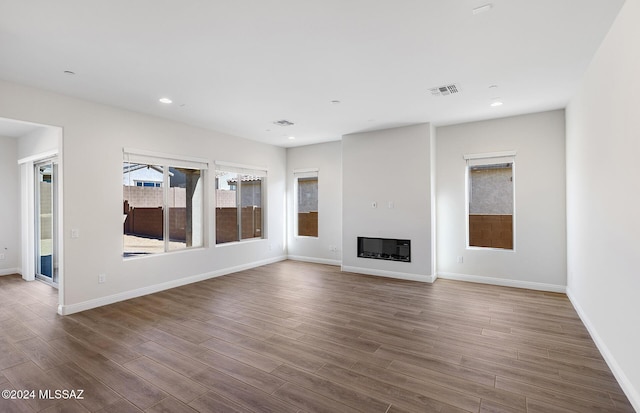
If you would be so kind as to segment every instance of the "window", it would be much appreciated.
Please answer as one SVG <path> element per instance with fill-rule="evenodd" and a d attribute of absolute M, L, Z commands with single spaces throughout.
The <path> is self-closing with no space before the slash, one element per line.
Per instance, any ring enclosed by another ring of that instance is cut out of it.
<path fill-rule="evenodd" d="M 207 168 L 207 161 L 172 158 L 166 155 L 125 149 L 123 167 L 123 257 L 130 257 L 154 254 L 188 248 L 204 246 L 204 172 Z"/>
<path fill-rule="evenodd" d="M 218 162 L 216 166 L 216 177 L 215 181 L 216 197 L 216 244 L 220 244 L 250 239 L 265 238 L 264 225 L 264 187 L 267 173 L 265 169 Z"/>
<path fill-rule="evenodd" d="M 477 155 L 465 155 L 467 161 L 468 246 L 513 250 L 514 246 L 514 153 L 501 153 L 499 154 Z"/>
<path fill-rule="evenodd" d="M 297 225 L 297 236 L 318 237 L 318 174 L 317 170 L 301 170 L 299 171 L 294 171 L 296 188 L 295 191 L 296 195 Z"/>
<path fill-rule="evenodd" d="M 135 186 L 142 187 L 161 187 L 163 183 L 159 182 L 155 182 L 139 181 L 135 181 Z"/>

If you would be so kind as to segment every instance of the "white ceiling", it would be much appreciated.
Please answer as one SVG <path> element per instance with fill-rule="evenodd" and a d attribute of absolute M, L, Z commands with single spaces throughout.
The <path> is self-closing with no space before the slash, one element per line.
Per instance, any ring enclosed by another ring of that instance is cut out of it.
<path fill-rule="evenodd" d="M 0 78 L 286 147 L 335 140 L 348 133 L 426 122 L 442 125 L 562 108 L 566 106 L 589 62 L 623 4 L 623 0 L 182 0 L 28 0 L 0 0 Z M 460 84 L 461 94 L 444 97 L 433 97 L 428 89 L 450 83 Z M 474 16 L 471 9 L 492 2 L 492 10 Z M 283 128 L 272 123 L 283 118 L 296 123 Z M 169 106 L 157 101 L 163 95 L 175 101 Z M 496 96 L 505 103 L 499 107 L 489 107 Z"/>

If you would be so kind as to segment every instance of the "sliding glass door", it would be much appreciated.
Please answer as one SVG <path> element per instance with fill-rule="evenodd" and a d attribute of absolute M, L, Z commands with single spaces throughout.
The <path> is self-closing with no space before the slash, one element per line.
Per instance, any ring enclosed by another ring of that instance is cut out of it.
<path fill-rule="evenodd" d="M 35 233 L 36 278 L 43 280 L 57 286 L 58 281 L 57 248 L 57 216 L 56 212 L 57 198 L 57 184 L 56 180 L 57 170 L 57 164 L 52 160 L 47 160 L 36 164 L 34 173 L 35 177 Z"/>

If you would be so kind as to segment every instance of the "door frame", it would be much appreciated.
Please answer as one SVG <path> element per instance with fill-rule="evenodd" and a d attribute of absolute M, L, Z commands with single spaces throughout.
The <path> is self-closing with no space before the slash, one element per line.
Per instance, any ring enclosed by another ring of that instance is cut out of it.
<path fill-rule="evenodd" d="M 56 158 L 58 167 L 57 171 L 56 204 L 57 234 L 55 234 L 57 246 L 58 280 L 58 306 L 57 311 L 60 315 L 64 299 L 64 238 L 63 211 L 64 207 L 63 196 L 63 163 L 61 151 L 56 149 L 19 159 L 21 185 L 21 227 L 22 241 L 21 245 L 22 257 L 22 278 L 27 281 L 32 281 L 36 279 L 35 274 L 36 270 L 35 237 L 36 231 L 35 224 L 35 165 L 44 161 Z"/>

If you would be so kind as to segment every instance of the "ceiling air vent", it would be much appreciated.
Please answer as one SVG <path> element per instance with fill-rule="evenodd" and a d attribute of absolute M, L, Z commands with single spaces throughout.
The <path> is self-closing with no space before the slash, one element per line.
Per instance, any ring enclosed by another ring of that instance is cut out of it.
<path fill-rule="evenodd" d="M 284 120 L 280 120 L 273 122 L 275 125 L 282 126 L 289 126 L 294 125 L 294 123 L 290 121 L 286 120 L 282 119 Z"/>
<path fill-rule="evenodd" d="M 459 93 L 461 92 L 460 86 L 457 84 L 451 84 L 447 85 L 433 88 L 429 89 L 433 96 L 446 96 Z"/>

